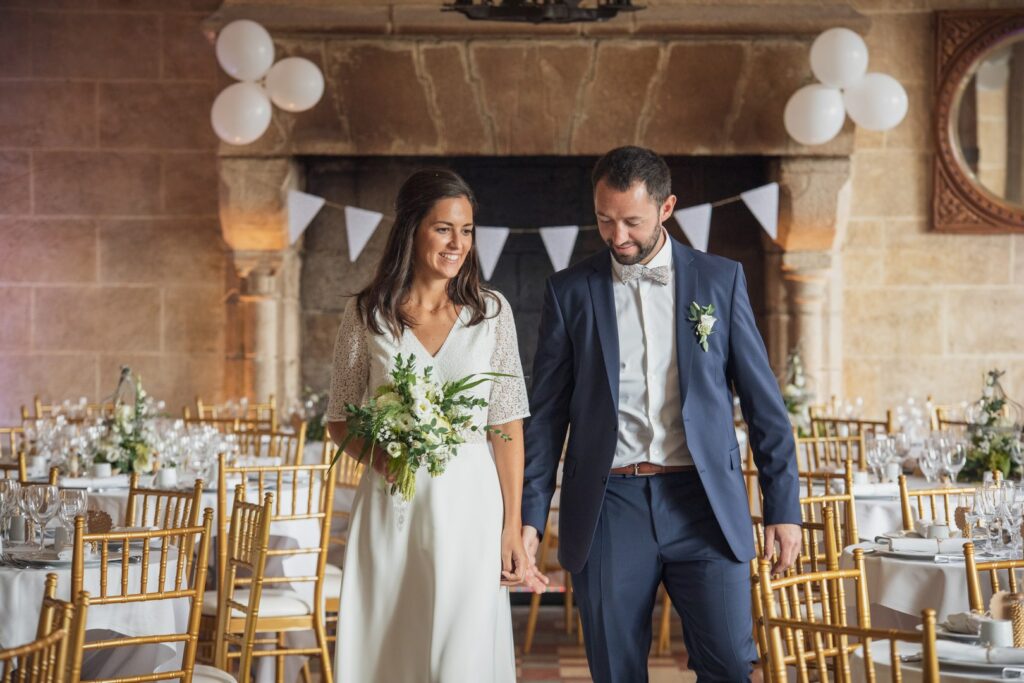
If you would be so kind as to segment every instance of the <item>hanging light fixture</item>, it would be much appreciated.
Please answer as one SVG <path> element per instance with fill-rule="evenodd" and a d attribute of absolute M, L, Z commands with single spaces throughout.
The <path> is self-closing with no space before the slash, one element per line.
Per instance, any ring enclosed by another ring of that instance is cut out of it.
<path fill-rule="evenodd" d="M 483 20 L 534 23 L 566 23 L 604 21 L 614 17 L 621 11 L 635 11 L 644 9 L 644 6 L 635 5 L 629 0 L 598 0 L 597 5 L 590 7 L 580 6 L 580 0 L 500 0 L 496 2 L 489 0 L 456 0 L 443 6 L 443 11 L 457 11 L 474 20 Z"/>

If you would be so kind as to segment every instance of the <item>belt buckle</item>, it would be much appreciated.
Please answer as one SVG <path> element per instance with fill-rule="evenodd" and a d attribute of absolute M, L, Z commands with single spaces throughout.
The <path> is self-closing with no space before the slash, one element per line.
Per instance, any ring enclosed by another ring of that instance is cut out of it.
<path fill-rule="evenodd" d="M 634 476 L 641 477 L 648 477 L 653 476 L 656 474 L 655 472 L 643 473 L 640 472 L 640 465 L 644 463 L 633 463 Z"/>

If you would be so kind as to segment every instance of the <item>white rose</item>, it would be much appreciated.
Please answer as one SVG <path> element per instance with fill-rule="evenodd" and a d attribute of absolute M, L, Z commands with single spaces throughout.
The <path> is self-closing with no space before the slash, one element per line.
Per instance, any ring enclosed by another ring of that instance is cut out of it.
<path fill-rule="evenodd" d="M 710 335 L 716 320 L 713 316 L 707 315 L 701 315 L 697 328 L 698 334 L 702 336 L 706 336 Z"/>
<path fill-rule="evenodd" d="M 425 398 L 414 400 L 413 408 L 413 412 L 417 418 L 423 420 L 428 418 L 433 412 L 433 405 Z"/>
<path fill-rule="evenodd" d="M 392 458 L 396 458 L 400 456 L 402 452 L 402 447 L 400 443 L 392 441 L 388 443 L 386 447 L 386 451 Z"/>

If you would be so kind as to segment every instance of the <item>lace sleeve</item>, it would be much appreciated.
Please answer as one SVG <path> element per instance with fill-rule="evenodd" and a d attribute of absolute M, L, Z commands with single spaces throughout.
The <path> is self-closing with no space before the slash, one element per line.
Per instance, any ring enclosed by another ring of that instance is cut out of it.
<path fill-rule="evenodd" d="M 326 421 L 344 421 L 348 418 L 345 409 L 346 404 L 360 404 L 365 396 L 369 375 L 369 355 L 366 340 L 366 330 L 359 316 L 355 296 L 347 304 L 337 335 L 333 359 L 330 395 L 326 415 Z"/>
<path fill-rule="evenodd" d="M 529 416 L 529 405 L 518 347 L 517 337 L 514 319 L 511 307 L 505 298 L 499 294 L 500 310 L 495 321 L 496 329 L 496 340 L 491 359 L 491 368 L 493 372 L 508 374 L 513 376 L 498 378 L 492 382 L 488 410 L 488 424 L 499 425 Z"/>

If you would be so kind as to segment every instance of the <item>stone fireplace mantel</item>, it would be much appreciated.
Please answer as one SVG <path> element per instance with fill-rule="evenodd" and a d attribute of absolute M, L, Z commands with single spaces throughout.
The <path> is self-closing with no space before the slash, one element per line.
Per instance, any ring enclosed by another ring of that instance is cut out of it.
<path fill-rule="evenodd" d="M 541 26 L 473 21 L 430 5 L 341 6 L 284 0 L 245 3 L 228 1 L 203 24 L 212 37 L 220 26 L 239 17 L 257 20 L 273 33 L 279 56 L 303 56 L 317 63 L 325 74 L 325 96 L 313 110 L 295 115 L 276 110 L 269 132 L 250 146 L 220 148 L 220 216 L 224 238 L 234 252 L 242 296 L 230 303 L 229 323 L 247 332 L 233 335 L 228 392 L 292 397 L 298 386 L 300 320 L 295 289 L 302 260 L 289 245 L 284 199 L 287 189 L 303 187 L 300 156 L 594 156 L 625 143 L 647 146 L 667 156 L 770 156 L 781 189 L 779 238 L 770 248 L 766 291 L 774 293 L 765 330 L 777 369 L 796 340 L 804 346 L 808 369 L 823 396 L 839 391 L 840 343 L 829 343 L 840 297 L 828 296 L 836 243 L 845 226 L 853 132 L 850 124 L 829 144 L 809 148 L 791 141 L 782 126 L 782 111 L 790 94 L 812 80 L 808 60 L 810 42 L 824 29 L 842 25 L 865 33 L 870 21 L 847 6 L 713 5 L 654 7 L 601 23 Z M 255 274 L 260 283 L 245 286 Z"/>

